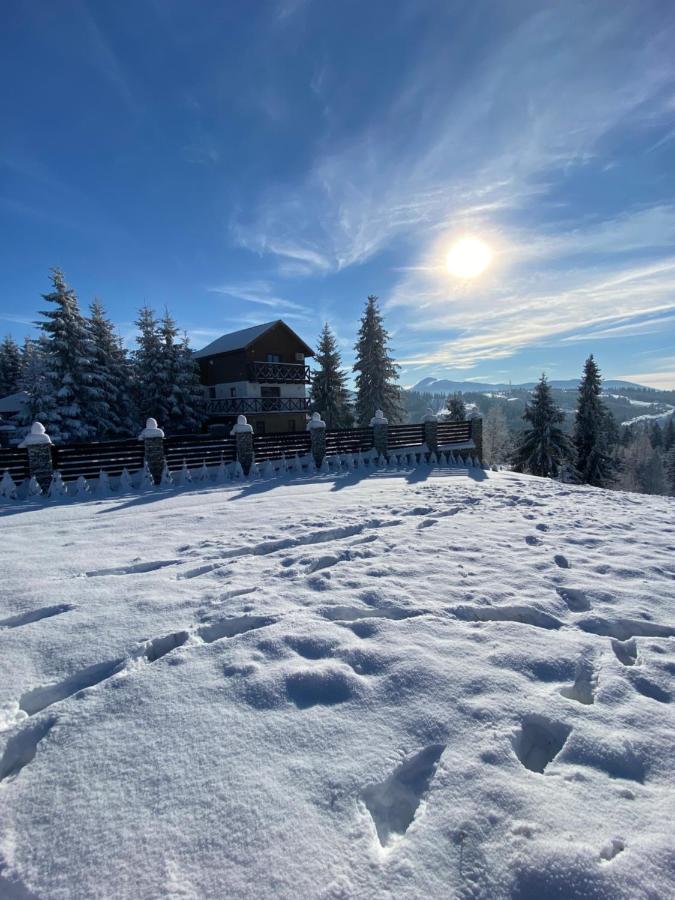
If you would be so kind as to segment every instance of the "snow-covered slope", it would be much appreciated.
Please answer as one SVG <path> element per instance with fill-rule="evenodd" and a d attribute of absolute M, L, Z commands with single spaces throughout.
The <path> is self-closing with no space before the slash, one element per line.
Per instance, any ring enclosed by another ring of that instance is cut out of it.
<path fill-rule="evenodd" d="M 29 509 L 11 506 L 0 520 L 2 594 L 0 602 L 0 895 L 4 898 L 424 898 L 662 898 L 675 895 L 673 716 L 675 660 L 675 501 L 588 489 L 508 474 L 428 470 L 304 478 Z"/>

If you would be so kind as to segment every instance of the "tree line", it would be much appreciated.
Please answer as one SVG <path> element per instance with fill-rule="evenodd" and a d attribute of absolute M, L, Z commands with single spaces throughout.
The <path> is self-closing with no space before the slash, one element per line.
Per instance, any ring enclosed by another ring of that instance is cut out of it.
<path fill-rule="evenodd" d="M 199 371 L 185 335 L 181 336 L 175 322 L 166 309 L 160 319 L 148 305 L 139 309 L 137 348 L 128 353 L 100 301 L 93 301 L 87 316 L 82 313 L 76 293 L 67 284 L 61 270 L 53 269 L 50 276 L 52 290 L 42 296 L 49 306 L 40 312 L 39 337 L 26 339 L 22 349 L 8 336 L 0 345 L 0 397 L 22 390 L 28 395 L 18 423 L 27 428 L 35 419 L 44 422 L 53 438 L 63 441 L 81 441 L 128 436 L 140 427 L 148 416 L 156 417 L 170 433 L 196 431 L 204 421 L 203 392 L 199 382 Z"/>
<path fill-rule="evenodd" d="M 523 414 L 526 426 L 509 455 L 506 447 L 500 450 L 508 454 L 516 471 L 604 488 L 612 487 L 644 493 L 660 494 L 675 493 L 675 426 L 672 416 L 664 429 L 655 421 L 650 430 L 635 428 L 620 431 L 615 420 L 602 400 L 602 381 L 599 369 L 592 354 L 586 360 L 578 391 L 575 418 L 571 435 L 562 426 L 566 414 L 555 404 L 546 375 L 542 375 Z M 490 452 L 500 452 L 499 441 L 503 433 L 495 416 L 491 422 L 486 419 L 485 430 Z"/>

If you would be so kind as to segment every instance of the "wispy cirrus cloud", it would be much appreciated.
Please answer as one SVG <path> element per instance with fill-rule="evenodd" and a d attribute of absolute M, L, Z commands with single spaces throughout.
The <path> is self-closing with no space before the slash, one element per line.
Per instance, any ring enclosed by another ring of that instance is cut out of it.
<path fill-rule="evenodd" d="M 281 311 L 288 318 L 304 318 L 310 310 L 306 306 L 279 296 L 276 292 L 272 283 L 265 280 L 255 280 L 242 283 L 226 283 L 216 286 L 208 287 L 207 292 L 212 293 Z"/>

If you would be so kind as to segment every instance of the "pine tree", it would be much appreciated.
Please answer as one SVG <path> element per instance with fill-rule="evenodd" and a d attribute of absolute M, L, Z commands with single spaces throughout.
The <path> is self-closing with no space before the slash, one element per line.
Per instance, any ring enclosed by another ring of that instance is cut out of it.
<path fill-rule="evenodd" d="M 583 375 L 579 386 L 576 416 L 573 440 L 576 453 L 576 467 L 580 480 L 584 483 L 599 487 L 607 487 L 614 481 L 616 466 L 609 452 L 609 434 L 612 427 L 611 416 L 601 398 L 601 376 L 592 353 L 585 362 Z"/>
<path fill-rule="evenodd" d="M 669 489 L 671 494 L 675 495 L 675 442 L 669 450 L 666 458 L 666 462 L 665 466 Z"/>
<path fill-rule="evenodd" d="M 21 352 L 18 346 L 11 336 L 7 335 L 0 345 L 0 398 L 15 393 L 19 390 L 18 385 L 21 368 Z"/>
<path fill-rule="evenodd" d="M 664 443 L 662 429 L 658 422 L 659 421 L 654 421 L 651 426 L 650 433 L 650 440 L 653 448 L 658 450 L 662 448 Z"/>
<path fill-rule="evenodd" d="M 18 417 L 18 423 L 28 430 L 34 421 L 39 421 L 45 425 L 48 433 L 53 433 L 53 427 L 55 420 L 55 400 L 53 388 L 49 375 L 48 349 L 45 337 L 36 340 L 26 338 L 21 358 L 21 370 L 18 387 L 29 396 Z"/>
<path fill-rule="evenodd" d="M 98 437 L 128 436 L 134 427 L 131 391 L 130 370 L 126 352 L 119 337 L 115 332 L 114 325 L 106 316 L 104 306 L 96 299 L 90 306 L 90 318 L 86 321 L 91 345 L 92 381 L 97 394 L 95 405 L 98 423 Z"/>
<path fill-rule="evenodd" d="M 663 442 L 665 451 L 668 452 L 675 446 L 675 417 L 672 414 L 663 432 Z"/>
<path fill-rule="evenodd" d="M 90 360 L 90 346 L 85 322 L 80 310 L 75 292 L 67 286 L 62 271 L 54 268 L 51 275 L 53 290 L 42 297 L 55 307 L 41 312 L 47 321 L 39 323 L 48 343 L 48 353 L 49 377 L 54 395 L 54 420 L 51 424 L 52 435 L 66 441 L 91 439 L 97 432 L 96 412 L 97 392 L 92 383 Z"/>
<path fill-rule="evenodd" d="M 568 437 L 559 426 L 564 420 L 564 413 L 555 405 L 546 376 L 542 374 L 541 378 L 532 393 L 532 400 L 526 406 L 523 419 L 531 425 L 523 434 L 514 455 L 514 465 L 516 470 L 543 477 L 558 477 L 564 469 L 568 467 L 572 458 L 572 448 Z"/>
<path fill-rule="evenodd" d="M 160 362 L 156 375 L 163 386 L 163 399 L 157 404 L 158 412 L 155 417 L 161 417 L 162 426 L 170 433 L 198 431 L 204 418 L 203 405 L 203 391 L 200 385 L 198 367 L 192 355 L 186 334 L 181 342 L 177 341 L 178 329 L 174 320 L 166 309 L 158 328 L 161 349 Z"/>
<path fill-rule="evenodd" d="M 152 309 L 145 306 L 139 310 L 139 316 L 135 323 L 139 329 L 137 348 L 133 353 L 133 376 L 136 412 L 138 417 L 137 425 L 145 424 L 145 420 L 149 417 L 155 418 L 161 426 L 165 423 L 168 407 L 166 401 L 166 377 L 162 341 L 158 328 L 159 323 Z"/>
<path fill-rule="evenodd" d="M 312 374 L 311 395 L 312 409 L 319 412 L 329 429 L 350 428 L 353 422 L 353 417 L 349 407 L 346 383 L 346 375 L 341 367 L 341 357 L 335 337 L 326 322 L 320 334 L 315 359 L 319 366 Z"/>
<path fill-rule="evenodd" d="M 376 410 L 380 408 L 391 424 L 402 421 L 405 415 L 402 405 L 400 388 L 397 383 L 399 368 L 394 362 L 388 350 L 389 336 L 384 327 L 376 296 L 370 295 L 367 300 L 355 347 L 356 357 L 353 369 L 356 374 L 357 397 L 355 407 L 357 422 L 363 426 L 368 425 Z"/>
<path fill-rule="evenodd" d="M 463 399 L 461 392 L 456 392 L 448 396 L 446 406 L 449 411 L 449 421 L 456 422 L 466 421 L 467 415 L 466 405 Z"/>

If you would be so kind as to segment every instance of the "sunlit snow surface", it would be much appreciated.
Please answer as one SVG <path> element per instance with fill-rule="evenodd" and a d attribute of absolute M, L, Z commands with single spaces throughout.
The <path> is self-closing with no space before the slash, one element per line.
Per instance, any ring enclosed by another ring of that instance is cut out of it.
<path fill-rule="evenodd" d="M 0 896 L 4 898 L 441 898 L 664 898 L 674 895 L 675 500 L 578 488 L 511 474 L 421 470 L 278 480 L 41 507 L 6 506 L 0 518 Z"/>

